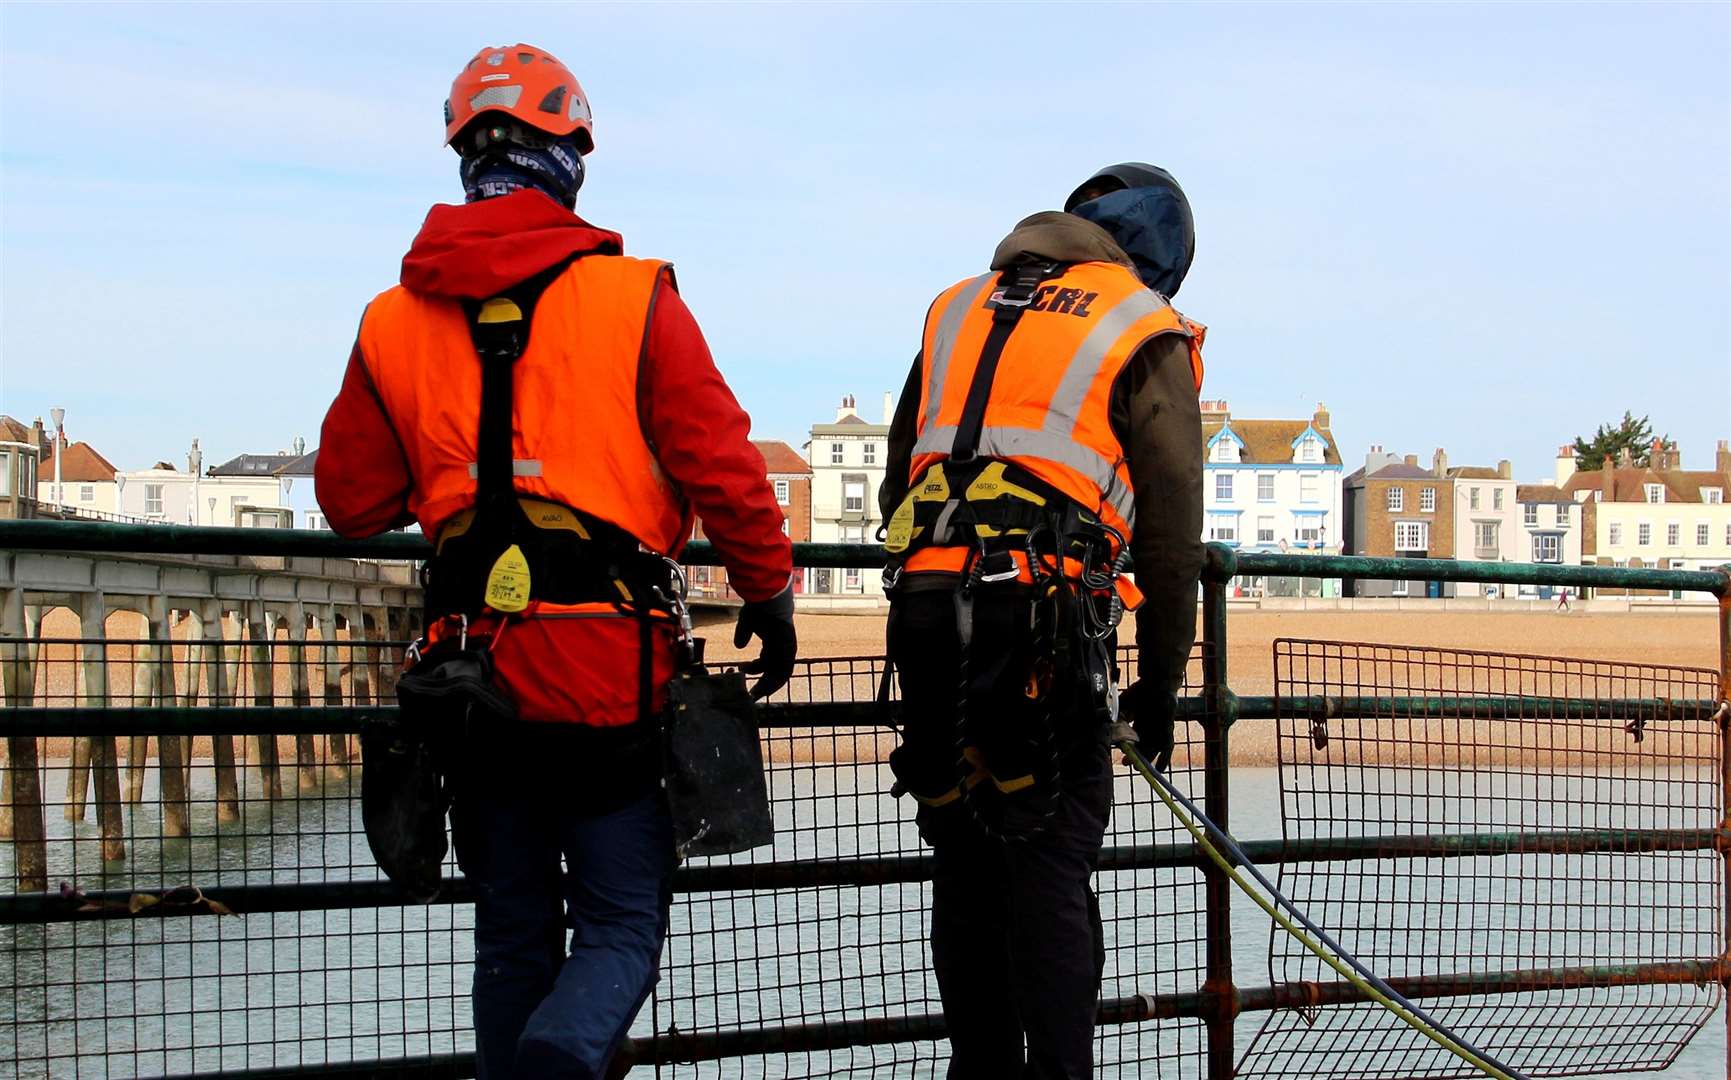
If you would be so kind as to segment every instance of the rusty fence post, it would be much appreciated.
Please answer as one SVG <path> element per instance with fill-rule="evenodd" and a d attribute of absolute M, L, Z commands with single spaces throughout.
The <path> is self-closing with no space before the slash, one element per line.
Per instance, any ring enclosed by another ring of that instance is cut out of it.
<path fill-rule="evenodd" d="M 1238 709 L 1228 681 L 1226 588 L 1236 571 L 1234 554 L 1228 549 L 1209 545 L 1203 576 L 1203 647 L 1202 664 L 1204 711 L 1204 811 L 1221 829 L 1230 832 L 1229 799 L 1229 733 Z M 1232 885 L 1226 874 L 1206 860 L 1202 865 L 1205 887 L 1206 974 L 1203 991 L 1207 1037 L 1207 1080 L 1231 1080 L 1235 1070 L 1235 1027 L 1240 998 L 1233 977 L 1231 926 Z"/>
<path fill-rule="evenodd" d="M 46 836 L 38 743 L 35 734 L 17 734 L 7 738 L 8 830 L 14 848 L 14 887 L 16 892 L 45 892 L 47 887 Z M 26 606 L 23 589 L 9 589 L 0 601 L 0 635 L 22 640 L 6 645 L 0 679 L 7 708 L 34 704 L 39 645 L 34 641 L 40 630 L 40 610 Z"/>
<path fill-rule="evenodd" d="M 232 679 L 225 646 L 225 610 L 222 600 L 210 599 L 201 604 L 199 658 L 205 669 L 206 699 L 214 707 L 233 706 L 239 667 L 237 660 Z M 217 817 L 219 824 L 239 820 L 239 782 L 236 770 L 234 736 L 227 734 L 213 734 L 211 738 Z"/>

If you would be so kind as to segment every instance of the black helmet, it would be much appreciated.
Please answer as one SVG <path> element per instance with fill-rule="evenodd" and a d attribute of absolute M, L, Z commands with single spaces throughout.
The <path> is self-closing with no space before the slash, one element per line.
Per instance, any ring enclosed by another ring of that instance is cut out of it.
<path fill-rule="evenodd" d="M 1177 181 L 1163 168 L 1144 163 L 1129 162 L 1103 168 L 1082 184 L 1066 199 L 1065 210 L 1102 226 L 1131 259 L 1141 280 L 1150 288 L 1168 297 L 1176 294 L 1191 265 L 1195 247 L 1194 223 L 1189 203 Z"/>

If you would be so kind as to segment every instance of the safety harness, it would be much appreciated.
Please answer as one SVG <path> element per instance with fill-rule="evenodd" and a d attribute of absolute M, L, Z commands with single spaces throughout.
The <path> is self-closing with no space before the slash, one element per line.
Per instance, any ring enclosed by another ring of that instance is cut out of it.
<path fill-rule="evenodd" d="M 885 588 L 892 596 L 911 584 L 903 580 L 910 558 L 928 548 L 966 548 L 954 593 L 960 664 L 957 709 L 957 752 L 974 770 L 951 790 L 914 796 L 930 807 L 961 801 L 984 832 L 1003 840 L 1025 840 L 1041 831 L 1057 811 L 1062 791 L 1061 749 L 1057 725 L 1066 704 L 1086 699 L 1102 732 L 1117 720 L 1117 695 L 1111 643 L 1126 606 L 1117 585 L 1131 558 L 1125 538 L 1096 513 L 1013 462 L 977 455 L 986 412 L 1002 351 L 1043 282 L 1062 274 L 1062 264 L 1030 263 L 1005 271 L 988 301 L 994 312 L 948 456 L 924 469 L 885 526 Z M 976 598 L 984 590 L 1021 590 L 1032 602 L 1033 663 L 1024 692 L 1039 717 L 1028 746 L 1043 763 L 1030 772 L 1005 778 L 993 774 L 979 749 L 981 728 L 968 707 L 976 692 L 970 660 Z M 1015 833 L 990 825 L 972 801 L 972 792 L 987 779 L 1004 795 L 1034 788 L 1045 796 L 1038 824 Z"/>
<path fill-rule="evenodd" d="M 477 496 L 474 506 L 453 516 L 440 531 L 433 558 L 422 568 L 429 642 L 459 634 L 468 648 L 488 651 L 513 619 L 536 617 L 539 606 L 605 603 L 639 623 L 639 719 L 650 720 L 655 688 L 653 670 L 655 626 L 677 625 L 683 641 L 690 643 L 690 620 L 684 604 L 684 576 L 676 562 L 646 548 L 625 530 L 569 506 L 520 496 L 514 486 L 513 433 L 514 366 L 527 347 L 535 305 L 544 291 L 580 253 L 488 300 L 462 300 L 472 340 L 483 368 L 476 464 Z M 476 631 L 484 619 L 491 631 Z"/>

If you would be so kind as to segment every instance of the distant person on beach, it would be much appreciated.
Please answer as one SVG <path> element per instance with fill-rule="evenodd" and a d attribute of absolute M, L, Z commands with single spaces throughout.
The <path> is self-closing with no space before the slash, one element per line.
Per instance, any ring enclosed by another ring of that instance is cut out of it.
<path fill-rule="evenodd" d="M 448 777 L 455 853 L 475 899 L 473 1004 L 478 1076 L 484 1079 L 621 1076 L 631 1063 L 618 1051 L 654 982 L 668 919 L 676 850 L 662 779 L 660 712 L 676 662 L 680 589 L 671 562 L 691 536 L 696 513 L 744 602 L 734 644 L 761 638 L 756 697 L 786 684 L 795 659 L 790 546 L 761 455 L 748 441 L 749 420 L 722 378 L 665 262 L 623 257 L 621 238 L 572 212 L 594 143 L 589 102 L 570 69 L 543 50 L 522 44 L 481 49 L 456 78 L 445 106 L 445 140 L 458 154 L 465 205 L 434 205 L 402 264 L 401 284 L 377 296 L 364 314 L 340 393 L 325 419 L 316 470 L 317 497 L 334 530 L 363 537 L 418 521 L 437 551 L 426 567 L 427 634 L 419 656 L 473 663 L 476 703 L 504 701 L 515 717 L 467 713 Z"/>
<path fill-rule="evenodd" d="M 1559 589 L 1559 597 L 1557 606 L 1557 610 L 1565 613 L 1570 611 L 1570 594 L 1568 588 Z"/>
<path fill-rule="evenodd" d="M 1202 526 L 1201 345 L 1204 331 L 1169 304 L 1189 268 L 1195 244 L 1190 208 L 1176 181 L 1164 169 L 1133 163 L 1105 169 L 1079 186 L 1060 211 L 1027 217 L 997 247 L 988 272 L 953 285 L 935 300 L 889 436 L 888 474 L 879 494 L 886 527 L 889 656 L 901 679 L 902 743 L 891 756 L 897 791 L 916 798 L 918 827 L 935 854 L 931 947 L 951 1047 L 950 1080 L 1078 1080 L 1092 1075 L 1093 1034 L 1105 952 L 1097 900 L 1090 888 L 1113 798 L 1109 738 L 1118 714 L 1115 623 L 1126 607 L 1136 609 L 1139 678 L 1121 697 L 1144 749 L 1164 769 L 1172 756 L 1176 699 L 1194 637 Z"/>

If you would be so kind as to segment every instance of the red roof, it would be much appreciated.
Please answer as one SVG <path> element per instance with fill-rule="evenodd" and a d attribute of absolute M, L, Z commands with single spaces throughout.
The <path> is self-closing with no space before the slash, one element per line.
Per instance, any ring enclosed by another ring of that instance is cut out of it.
<path fill-rule="evenodd" d="M 66 445 L 61 477 L 62 482 L 72 483 L 113 482 L 117 471 L 116 467 L 86 442 L 74 442 Z M 49 453 L 40 460 L 38 471 L 38 481 L 52 483 L 55 479 L 53 443 L 50 443 Z"/>
<path fill-rule="evenodd" d="M 758 450 L 765 460 L 767 474 L 790 474 L 809 475 L 812 471 L 810 465 L 788 444 L 782 441 L 768 440 L 752 440 L 752 445 Z"/>

